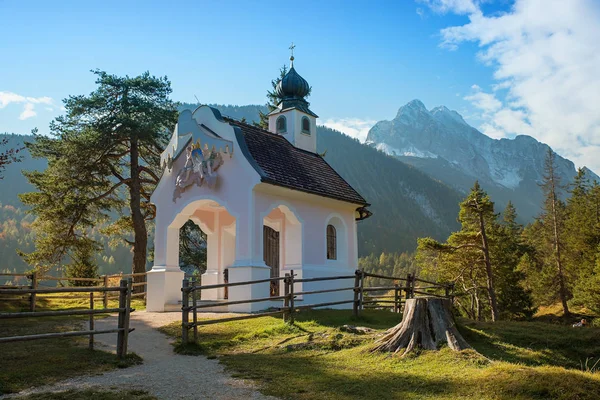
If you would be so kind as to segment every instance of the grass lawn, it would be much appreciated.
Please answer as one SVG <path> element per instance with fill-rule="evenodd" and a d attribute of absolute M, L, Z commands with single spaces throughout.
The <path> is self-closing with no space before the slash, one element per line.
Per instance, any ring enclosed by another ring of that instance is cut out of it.
<path fill-rule="evenodd" d="M 294 326 L 286 325 L 279 318 L 265 317 L 251 320 L 203 326 L 199 328 L 200 339 L 197 345 L 176 345 L 176 351 L 188 354 L 204 354 L 217 358 L 236 376 L 256 380 L 264 393 L 288 399 L 518 399 L 600 399 L 600 373 L 580 372 L 580 362 L 585 362 L 586 357 L 600 358 L 600 328 L 575 329 L 565 326 L 534 322 L 501 322 L 497 324 L 463 321 L 460 330 L 476 351 L 454 352 L 445 347 L 440 352 L 423 352 L 419 355 L 402 358 L 388 354 L 368 352 L 376 335 L 400 321 L 400 316 L 386 311 L 368 310 L 357 320 L 351 319 L 350 311 L 325 310 L 300 313 Z M 375 328 L 374 334 L 360 335 L 343 332 L 338 328 L 345 323 Z M 170 335 L 180 336 L 180 324 L 171 324 L 162 329 Z"/>
<path fill-rule="evenodd" d="M 97 350 L 88 350 L 87 345 L 88 337 L 70 337 L 68 338 L 44 339 L 0 344 L 0 394 L 16 392 L 30 387 L 48 384 L 79 375 L 99 373 L 116 368 L 121 368 L 141 363 L 141 357 L 130 353 L 125 360 L 118 360 L 114 354 Z M 64 317 L 43 317 L 0 320 L 0 337 L 78 330 L 82 330 L 82 324 L 86 324 L 87 316 L 68 316 Z M 54 310 L 86 307 L 84 300 L 63 299 L 46 300 L 40 297 L 36 311 Z M 25 305 L 14 302 L 0 302 L 0 312 L 9 312 L 24 311 Z M 120 397 L 105 397 L 109 399 Z"/>

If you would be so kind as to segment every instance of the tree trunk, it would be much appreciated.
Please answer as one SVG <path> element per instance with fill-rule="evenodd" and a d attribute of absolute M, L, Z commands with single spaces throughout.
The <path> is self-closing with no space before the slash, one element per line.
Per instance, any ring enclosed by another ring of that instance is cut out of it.
<path fill-rule="evenodd" d="M 130 158 L 131 168 L 130 174 L 131 178 L 130 189 L 130 204 L 132 221 L 134 233 L 133 262 L 132 269 L 133 273 L 142 273 L 146 272 L 147 232 L 145 221 L 141 209 L 141 189 L 139 159 L 139 152 L 137 139 L 133 138 L 131 142 Z M 135 276 L 133 282 L 144 282 L 144 276 Z M 136 286 L 134 292 L 143 292 L 143 286 Z"/>
<path fill-rule="evenodd" d="M 402 322 L 387 331 L 383 337 L 377 341 L 377 346 L 371 351 L 382 351 L 398 353 L 402 351 L 402 357 L 417 348 L 428 350 L 437 350 L 442 343 L 446 343 L 451 349 L 459 351 L 470 347 L 458 331 L 451 312 L 451 304 L 449 299 L 424 297 L 407 299 Z"/>
<path fill-rule="evenodd" d="M 555 256 L 557 266 L 559 283 L 559 293 L 563 309 L 564 316 L 569 318 L 570 314 L 567 303 L 567 293 L 562 265 L 561 252 L 561 245 L 556 205 L 557 199 L 556 190 L 556 186 L 554 178 L 554 171 L 553 169 L 550 176 L 551 200 L 551 206 L 553 225 L 553 236 Z"/>
<path fill-rule="evenodd" d="M 487 287 L 492 315 L 492 321 L 494 322 L 498 320 L 498 313 L 496 297 L 493 276 L 489 251 L 489 247 L 488 242 L 483 215 L 481 211 L 479 213 L 480 229 L 482 240 L 482 247 L 484 255 L 484 261 L 486 270 L 487 280 Z"/>

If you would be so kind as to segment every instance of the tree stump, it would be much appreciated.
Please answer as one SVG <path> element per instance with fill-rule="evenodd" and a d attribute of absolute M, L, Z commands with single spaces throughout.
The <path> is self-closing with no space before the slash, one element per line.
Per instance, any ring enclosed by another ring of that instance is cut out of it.
<path fill-rule="evenodd" d="M 372 351 L 384 351 L 397 353 L 403 350 L 402 357 L 416 348 L 431 350 L 437 350 L 441 344 L 445 343 L 452 349 L 458 351 L 471 348 L 458 331 L 451 312 L 451 303 L 449 299 L 429 297 L 407 299 L 402 322 L 385 332 L 384 336 L 376 341 L 377 345 Z"/>

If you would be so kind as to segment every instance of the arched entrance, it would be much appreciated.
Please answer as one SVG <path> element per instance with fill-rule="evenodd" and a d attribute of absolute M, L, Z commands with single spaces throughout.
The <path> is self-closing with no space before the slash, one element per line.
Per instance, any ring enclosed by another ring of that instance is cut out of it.
<path fill-rule="evenodd" d="M 297 274 L 301 272 L 302 262 L 302 224 L 296 215 L 289 206 L 281 204 L 272 208 L 263 219 L 263 255 L 265 264 L 270 268 L 270 277 L 280 277 L 292 270 Z M 278 296 L 283 290 L 283 281 L 271 283 L 270 292 L 270 296 Z"/>
<path fill-rule="evenodd" d="M 223 283 L 225 278 L 226 269 L 234 263 L 235 259 L 236 235 L 236 218 L 230 214 L 226 207 L 215 200 L 209 199 L 203 199 L 188 203 L 176 216 L 168 227 L 166 253 L 169 264 L 180 266 L 179 258 L 180 244 L 180 228 L 190 220 L 206 234 L 206 269 L 201 278 L 202 284 L 207 285 Z M 211 300 L 224 299 L 226 294 L 223 288 L 202 291 L 202 300 Z"/>

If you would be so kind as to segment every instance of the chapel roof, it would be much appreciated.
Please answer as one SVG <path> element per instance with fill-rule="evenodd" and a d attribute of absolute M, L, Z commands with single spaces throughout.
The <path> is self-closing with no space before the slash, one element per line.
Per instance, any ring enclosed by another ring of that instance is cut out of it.
<path fill-rule="evenodd" d="M 282 136 L 242 122 L 228 118 L 222 118 L 235 128 L 239 140 L 242 151 L 257 171 L 261 177 L 261 181 L 267 183 L 360 205 L 368 205 L 365 199 L 342 178 L 320 155 L 297 148 Z M 243 148 L 245 143 L 246 149 Z"/>

